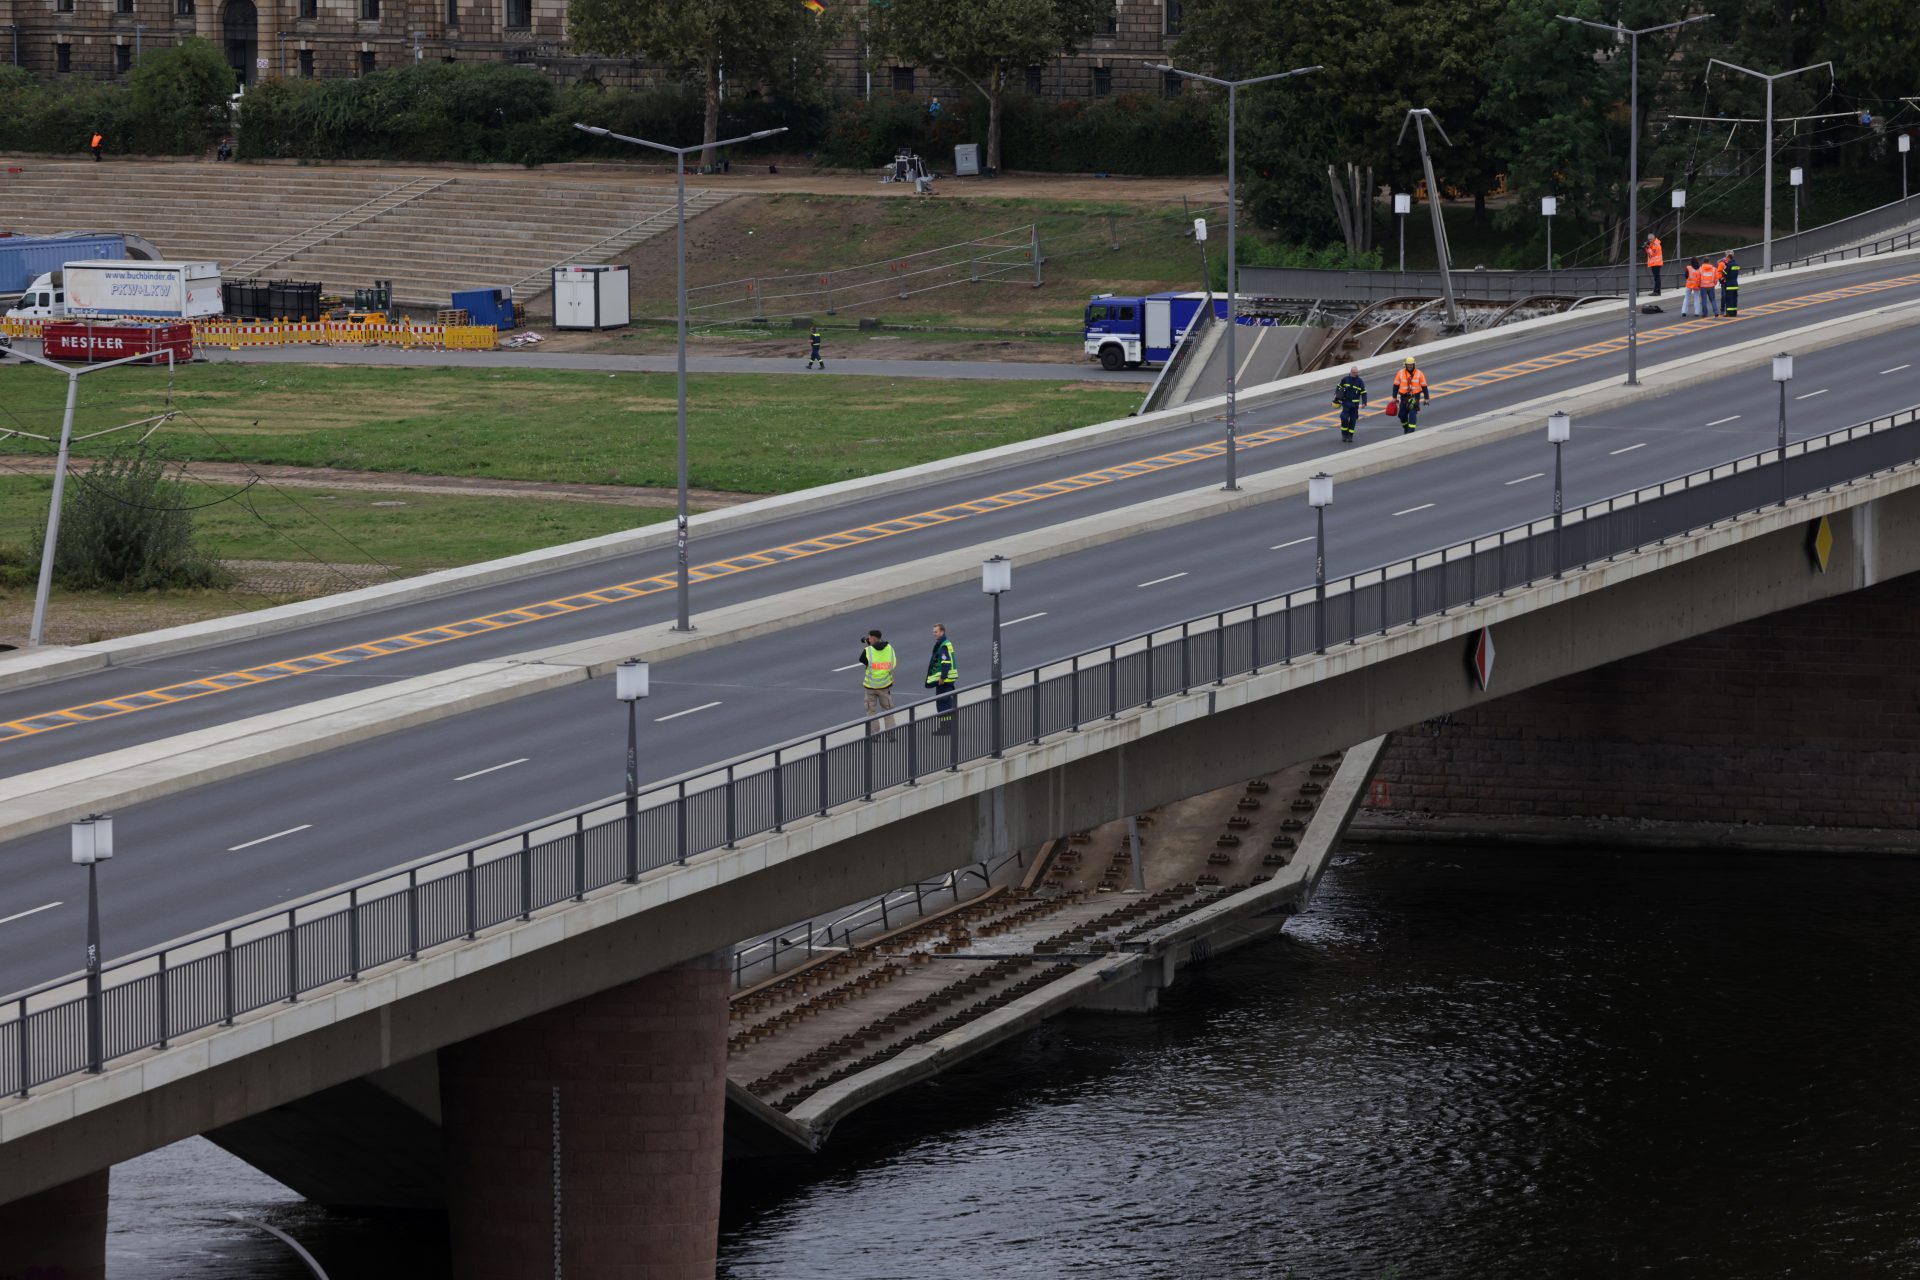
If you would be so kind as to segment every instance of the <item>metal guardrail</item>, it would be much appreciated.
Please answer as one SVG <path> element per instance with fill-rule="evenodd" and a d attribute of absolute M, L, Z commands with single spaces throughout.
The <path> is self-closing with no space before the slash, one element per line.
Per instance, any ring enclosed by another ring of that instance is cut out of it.
<path fill-rule="evenodd" d="M 1782 459 L 1771 449 L 1567 511 L 1561 528 L 1547 516 L 1331 582 L 1322 609 L 1311 587 L 1195 618 L 1014 674 L 1003 680 L 998 704 L 983 685 L 968 689 L 944 734 L 932 699 L 884 716 L 859 720 L 655 785 L 632 802 L 616 796 L 104 968 L 100 1044 L 89 1044 L 88 997 L 71 995 L 80 979 L 68 977 L 7 998 L 14 1016 L 0 1026 L 0 1095 L 30 1089 L 266 1007 L 420 954 L 708 852 L 995 754 L 1006 745 L 1034 742 L 1235 677 L 1290 663 L 1322 646 L 1348 644 L 1782 502 L 1920 460 L 1920 405 L 1790 445 Z"/>

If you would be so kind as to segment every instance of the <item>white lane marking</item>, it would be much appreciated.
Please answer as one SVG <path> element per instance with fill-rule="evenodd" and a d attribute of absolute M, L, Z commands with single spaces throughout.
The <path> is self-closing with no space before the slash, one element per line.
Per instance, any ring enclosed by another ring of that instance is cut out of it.
<path fill-rule="evenodd" d="M 1535 473 L 1512 480 L 1503 483 L 1509 486 L 1544 477 L 1544 472 L 1540 473 Z"/>
<path fill-rule="evenodd" d="M 239 851 L 283 837 L 310 829 L 313 824 L 302 824 L 302 825 L 291 828 L 228 848 L 229 852 Z"/>
<path fill-rule="evenodd" d="M 1801 395 L 1795 397 L 1796 400 L 1803 400 L 1817 396 L 1821 394 L 1826 394 L 1828 389 L 1823 388 Z"/>
<path fill-rule="evenodd" d="M 1041 611 L 1004 622 L 1003 626 L 1010 626 L 1027 621 L 1036 619 L 1048 616 L 1047 611 Z"/>
<path fill-rule="evenodd" d="M 1736 414 L 1730 416 L 1708 422 L 1706 426 L 1711 427 L 1731 422 L 1739 419 L 1742 415 Z"/>
<path fill-rule="evenodd" d="M 523 757 L 456 777 L 453 781 L 465 781 L 524 763 L 528 762 L 528 758 Z"/>
<path fill-rule="evenodd" d="M 1278 550 L 1290 548 L 1290 547 L 1313 541 L 1313 537 L 1309 536 L 1300 538 L 1270 547 L 1270 550 Z"/>
<path fill-rule="evenodd" d="M 1138 584 L 1136 588 L 1145 588 L 1171 581 L 1188 576 L 1188 570 Z"/>
<path fill-rule="evenodd" d="M 707 703 L 656 718 L 654 722 L 658 723 L 678 718 L 721 705 L 721 701 L 712 701 Z"/>
<path fill-rule="evenodd" d="M 1434 507 L 1435 503 L 1428 503 L 1392 513 L 1395 517 L 1419 512 Z"/>
<path fill-rule="evenodd" d="M 61 901 L 56 901 L 37 907 L 16 913 L 0 919 L 0 925 L 7 924 L 62 905 Z"/>
<path fill-rule="evenodd" d="M 1641 442 L 1618 449 L 1610 451 L 1610 456 L 1614 456 L 1642 448 L 1646 446 L 1646 442 Z"/>
<path fill-rule="evenodd" d="M 856 662 L 847 665 L 834 668 L 832 672 L 839 673 L 849 671 L 860 667 L 862 663 Z"/>
<path fill-rule="evenodd" d="M 1889 375 L 1898 372 L 1903 371 L 1911 367 L 1911 364 L 1902 364 L 1892 368 L 1880 371 L 1881 376 Z"/>

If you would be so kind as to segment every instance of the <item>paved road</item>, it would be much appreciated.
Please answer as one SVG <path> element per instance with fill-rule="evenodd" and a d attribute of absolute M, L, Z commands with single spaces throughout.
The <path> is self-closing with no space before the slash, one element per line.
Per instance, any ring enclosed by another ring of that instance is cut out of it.
<path fill-rule="evenodd" d="M 235 351 L 202 346 L 197 353 L 211 361 L 254 363 L 327 363 L 368 366 L 510 368 L 612 372 L 675 372 L 674 356 L 639 356 L 511 350 L 481 352 L 342 347 L 243 348 Z M 1155 378 L 1157 370 L 1105 371 L 1092 362 L 1058 362 L 841 359 L 828 347 L 830 373 L 867 377 L 1017 381 L 1081 381 L 1146 386 Z M 689 356 L 688 369 L 693 374 L 754 373 L 808 375 L 799 345 L 791 357 L 747 357 Z"/>
<path fill-rule="evenodd" d="M 394 606 L 355 618 L 82 676 L 51 686 L 0 693 L 0 777 L 384 681 L 672 619 L 672 550 L 662 549 L 423 603 Z M 1063 457 L 965 473 L 901 493 L 720 535 L 694 537 L 693 564 L 718 564 L 761 551 L 774 554 L 695 586 L 697 612 L 897 563 L 1005 533 L 1030 530 L 1217 481 L 1221 463 L 1210 457 L 1183 458 L 1178 451 L 1219 439 L 1218 422 L 1203 422 L 1144 439 L 1090 446 Z M 1613 335 L 1618 319 L 1557 334 L 1527 336 L 1497 351 L 1429 370 L 1438 393 L 1426 416 L 1431 426 L 1563 387 L 1593 382 L 1619 369 L 1621 357 L 1596 341 Z M 1810 303 L 1888 273 L 1887 267 L 1867 266 L 1817 283 L 1755 288 L 1744 316 L 1734 322 L 1653 316 L 1641 357 L 1650 364 L 1896 299 L 1920 297 L 1920 271 L 1907 270 L 1901 288 Z M 1338 447 L 1323 393 L 1313 391 L 1242 417 L 1243 437 L 1271 428 L 1274 438 L 1242 452 L 1243 470 L 1252 473 L 1322 455 Z M 570 610 L 537 620 L 498 618 L 505 611 L 614 585 L 636 584 L 640 598 Z M 296 676 L 262 668 L 279 661 L 346 650 L 395 637 L 408 637 L 375 659 L 316 664 L 324 669 Z M 483 617 L 512 624 L 480 626 L 462 639 L 421 644 L 422 630 Z M 88 706 L 84 722 L 37 733 L 19 727 L 30 716 Z M 160 690 L 131 714 L 92 704 Z M 209 694 L 192 681 L 238 672 L 227 691 Z M 1375 413 L 1362 428 L 1363 438 L 1375 438 L 1392 425 Z M 913 514 L 930 518 L 905 531 L 886 522 Z M 851 531 L 829 549 L 809 540 Z M 1045 483 L 1072 477 L 1088 480 L 1054 489 Z M 1113 468 L 1154 459 L 1123 474 Z"/>
<path fill-rule="evenodd" d="M 624 747 L 624 718 L 603 681 L 456 718 L 118 813 L 119 855 L 104 876 L 107 951 L 119 955 L 617 790 Z M 986 621 L 977 586 L 968 585 L 899 601 L 876 615 L 818 623 L 656 665 L 640 762 L 642 778 L 660 778 L 847 719 L 859 712 L 852 663 L 857 631 L 872 622 L 899 638 L 910 682 L 928 622 L 945 620 L 956 634 L 965 679 L 979 679 Z M 1311 582 L 1311 513 L 1303 503 L 1257 508 L 1018 568 L 1006 611 L 1009 668 L 1064 656 L 1093 644 Z M 1548 511 L 1551 450 L 1539 445 L 1495 444 L 1342 485 L 1328 519 L 1329 569 L 1336 577 Z M 1579 421 L 1565 457 L 1571 504 L 1768 447 L 1774 436 L 1775 389 L 1760 369 L 1699 382 L 1666 399 Z M 58 830 L 0 847 L 0 989 L 13 989 L 77 967 L 84 885 L 66 859 L 66 833 Z M 1914 403 L 1912 330 L 1800 357 L 1791 422 L 1798 437 Z M 71 730 L 22 741 L 34 760 Z M 1323 432 L 1290 440 L 1332 449 Z M 619 610 L 621 627 L 635 625 L 637 611 Z M 849 557 L 825 572 L 864 568 Z"/>

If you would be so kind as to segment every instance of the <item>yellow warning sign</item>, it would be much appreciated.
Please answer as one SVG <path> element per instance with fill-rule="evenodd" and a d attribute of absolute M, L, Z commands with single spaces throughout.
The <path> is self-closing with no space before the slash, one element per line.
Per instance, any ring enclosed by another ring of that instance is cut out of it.
<path fill-rule="evenodd" d="M 1817 569 L 1823 573 L 1827 570 L 1834 542 L 1833 535 L 1828 517 L 1823 516 L 1810 524 L 1809 549 Z"/>

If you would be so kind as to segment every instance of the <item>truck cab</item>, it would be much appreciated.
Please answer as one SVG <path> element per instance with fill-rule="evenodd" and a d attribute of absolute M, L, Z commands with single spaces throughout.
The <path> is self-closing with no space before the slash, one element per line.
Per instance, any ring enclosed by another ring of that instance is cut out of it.
<path fill-rule="evenodd" d="M 1084 353 L 1088 359 L 1096 359 L 1109 371 L 1163 363 L 1171 358 L 1211 295 L 1203 293 L 1170 292 L 1141 296 L 1095 295 L 1086 306 L 1084 328 Z M 1216 303 L 1216 314 L 1224 309 Z"/>
<path fill-rule="evenodd" d="M 68 315 L 62 272 L 41 273 L 28 287 L 14 306 L 6 312 L 6 319 L 62 319 Z"/>

